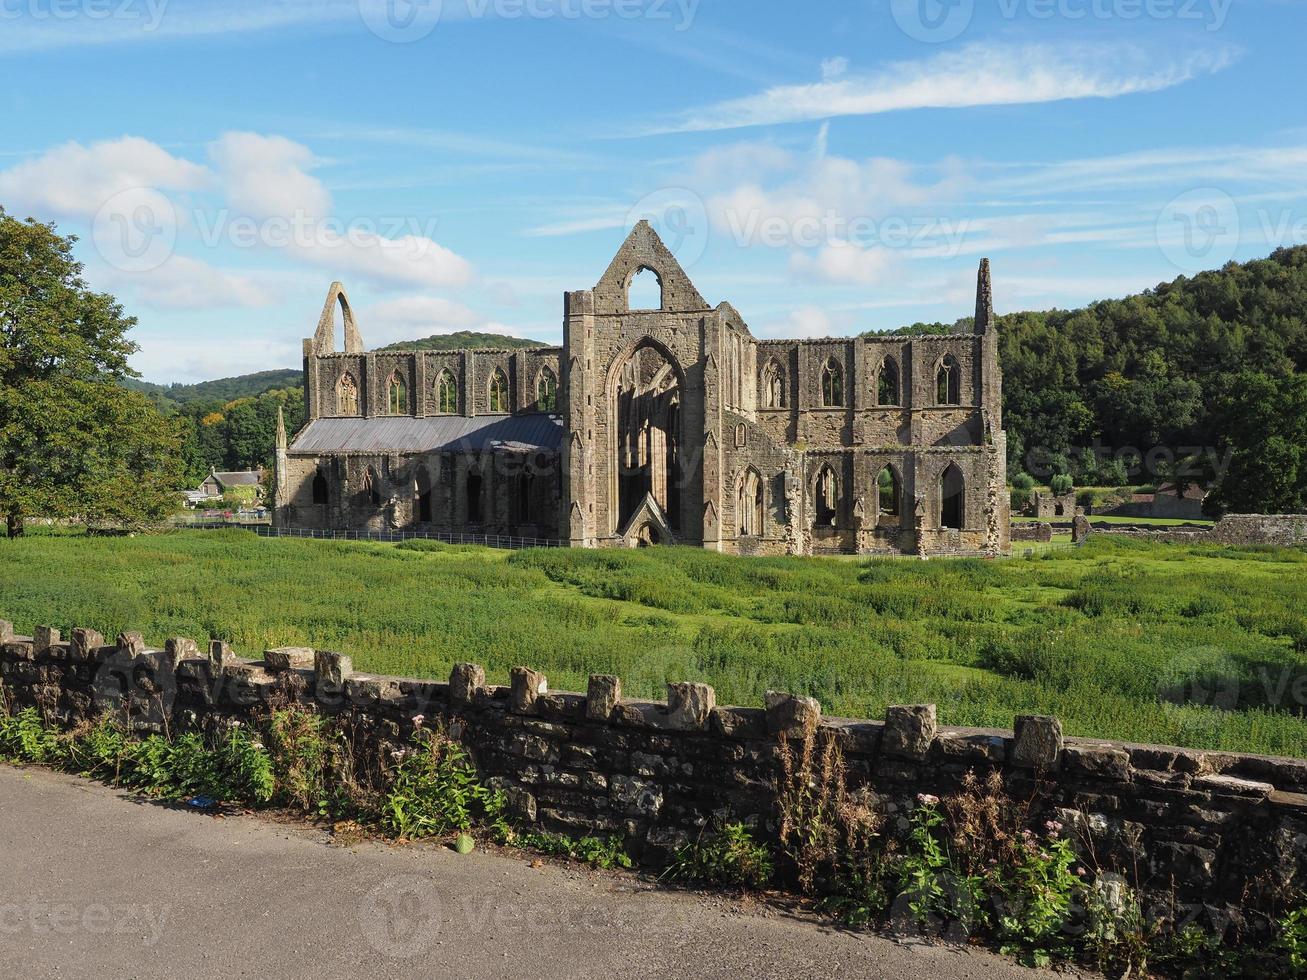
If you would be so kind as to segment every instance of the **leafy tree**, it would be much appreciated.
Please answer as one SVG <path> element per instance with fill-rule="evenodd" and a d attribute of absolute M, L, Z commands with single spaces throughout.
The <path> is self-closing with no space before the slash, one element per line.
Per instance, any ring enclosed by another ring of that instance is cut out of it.
<path fill-rule="evenodd" d="M 1251 371 L 1227 379 L 1212 411 L 1222 431 L 1221 449 L 1228 454 L 1228 465 L 1218 474 L 1219 482 L 1205 504 L 1210 510 L 1255 513 L 1302 512 L 1307 509 L 1307 376 L 1301 374 L 1279 379 Z"/>
<path fill-rule="evenodd" d="M 26 516 L 74 517 L 132 527 L 155 521 L 176 507 L 180 429 L 159 414 L 144 395 L 123 388 L 122 379 L 133 374 L 126 360 L 137 348 L 125 335 L 136 323 L 110 295 L 91 291 L 81 277 L 82 267 L 70 254 L 74 239 L 58 235 L 52 225 L 14 219 L 0 209 L 0 501 L 10 538 L 21 533 Z"/>

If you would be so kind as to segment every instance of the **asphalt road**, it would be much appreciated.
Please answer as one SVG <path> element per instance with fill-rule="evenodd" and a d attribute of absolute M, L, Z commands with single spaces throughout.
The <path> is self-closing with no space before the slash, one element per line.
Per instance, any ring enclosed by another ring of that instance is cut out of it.
<path fill-rule="evenodd" d="M 645 977 L 704 978 L 959 978 L 997 980 L 1051 976 L 980 951 L 841 932 L 817 921 L 734 899 L 666 890 L 630 876 L 547 862 L 537 867 L 517 856 L 369 843 L 341 848 L 316 829 L 243 815 L 221 819 L 135 800 L 102 785 L 55 773 L 0 767 L 0 977 L 319 978 L 441 977 L 568 978 Z"/>

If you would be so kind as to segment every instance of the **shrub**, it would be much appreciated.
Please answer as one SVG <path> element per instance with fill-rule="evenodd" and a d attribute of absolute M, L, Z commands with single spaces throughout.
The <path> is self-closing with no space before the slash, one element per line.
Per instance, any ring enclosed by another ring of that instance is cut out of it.
<path fill-rule="evenodd" d="M 384 828 L 397 836 L 410 838 L 440 835 L 456 831 L 470 831 L 475 820 L 484 819 L 503 834 L 507 833 L 502 794 L 488 789 L 480 782 L 476 769 L 461 746 L 439 733 L 420 730 L 415 735 L 414 746 L 399 763 L 381 805 L 381 823 Z"/>
<path fill-rule="evenodd" d="M 510 834 L 506 841 L 515 846 L 532 849 L 550 855 L 566 857 L 587 862 L 600 869 L 631 868 L 634 864 L 626 853 L 622 839 L 615 836 L 604 838 L 588 836 L 577 839 L 564 835 L 539 831 L 529 831 Z"/>
<path fill-rule="evenodd" d="M 674 859 L 665 874 L 675 880 L 696 881 L 713 884 L 762 888 L 770 881 L 773 873 L 772 859 L 768 849 L 755 841 L 752 835 L 743 823 L 724 824 L 717 832 L 677 848 Z"/>
<path fill-rule="evenodd" d="M 38 763 L 47 762 L 57 749 L 55 737 L 45 726 L 39 713 L 33 708 L 25 708 L 14 714 L 6 712 L 0 713 L 0 759 L 16 762 Z"/>

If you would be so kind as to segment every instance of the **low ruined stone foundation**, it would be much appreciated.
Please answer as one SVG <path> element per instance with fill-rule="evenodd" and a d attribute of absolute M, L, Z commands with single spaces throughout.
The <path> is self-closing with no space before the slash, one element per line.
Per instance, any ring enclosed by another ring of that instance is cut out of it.
<path fill-rule="evenodd" d="M 313 337 L 303 341 L 307 424 L 291 438 L 279 433 L 274 520 L 283 527 L 505 534 L 556 539 L 582 548 L 677 543 L 742 554 L 1006 554 L 1009 522 L 997 328 L 987 259 L 980 266 L 973 326 L 947 334 L 759 341 L 731 303 L 710 306 L 648 223 L 640 222 L 594 287 L 564 294 L 562 347 L 522 350 L 368 351 L 341 284 L 333 283 Z M 660 293 L 656 308 L 631 308 L 631 283 L 638 276 L 652 277 Z M 343 319 L 343 350 L 336 350 L 336 311 Z"/>
<path fill-rule="evenodd" d="M 1220 926 L 1307 884 L 1307 761 L 1064 737 L 1056 718 L 1019 716 L 1012 731 L 964 729 L 941 724 L 933 705 L 891 706 L 884 721 L 823 718 L 815 700 L 772 692 L 761 707 L 718 706 L 712 687 L 698 683 L 669 684 L 666 702 L 626 699 L 616 676 L 594 675 L 585 694 L 552 692 L 541 672 L 515 667 L 509 687 L 489 686 L 481 666 L 456 664 L 447 683 L 354 672 L 347 654 L 303 648 L 269 650 L 262 661 L 242 660 L 219 640 L 203 648 L 187 638 L 172 638 L 161 649 L 148 647 L 138 632 L 126 632 L 110 643 L 91 629 L 74 629 L 68 641 L 50 627 L 17 637 L 1 623 L 0 678 L 16 704 L 37 706 L 50 721 L 70 726 L 108 711 L 142 731 L 206 730 L 292 703 L 347 717 L 389 749 L 407 744 L 419 714 L 465 744 L 485 779 L 505 792 L 519 822 L 570 835 L 620 834 L 638 858 L 655 866 L 715 820 L 745 821 L 765 840 L 775 833 L 779 745 L 784 739 L 831 738 L 842 748 L 851 789 L 868 788 L 892 818 L 905 816 L 921 792 L 942 796 L 956 790 L 967 772 L 1000 774 L 1014 798 L 1034 800 L 1032 818 L 1058 820 L 1093 870 L 1118 873 L 1143 890 L 1146 900 Z"/>

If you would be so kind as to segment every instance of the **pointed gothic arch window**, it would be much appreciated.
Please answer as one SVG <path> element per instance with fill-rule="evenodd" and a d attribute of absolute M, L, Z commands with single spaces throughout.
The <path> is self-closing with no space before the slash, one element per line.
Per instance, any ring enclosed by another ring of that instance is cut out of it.
<path fill-rule="evenodd" d="M 392 415 L 403 415 L 408 414 L 408 407 L 407 384 L 397 368 L 391 375 L 388 381 L 387 390 L 388 395 L 387 406 L 388 413 Z"/>
<path fill-rule="evenodd" d="M 536 389 L 537 409 L 542 412 L 553 413 L 557 410 L 557 392 L 558 384 L 556 376 L 550 367 L 544 365 L 537 376 Z"/>
<path fill-rule="evenodd" d="M 312 503 L 315 505 L 326 505 L 329 501 L 329 485 L 326 476 L 319 468 L 315 473 L 312 483 Z"/>
<path fill-rule="evenodd" d="M 737 531 L 740 536 L 759 536 L 763 535 L 764 519 L 764 484 L 758 472 L 752 467 L 748 467 L 741 476 L 737 490 Z"/>
<path fill-rule="evenodd" d="M 899 370 L 896 360 L 892 357 L 887 356 L 882 363 L 877 373 L 876 384 L 876 404 L 883 406 L 900 406 L 900 377 Z"/>
<path fill-rule="evenodd" d="M 955 463 L 950 463 L 942 474 L 940 482 L 940 495 L 941 499 L 940 520 L 940 528 L 962 529 L 964 525 L 965 507 L 965 482 L 961 471 Z"/>
<path fill-rule="evenodd" d="M 435 392 L 437 411 L 442 414 L 458 414 L 458 394 L 457 385 L 453 373 L 447 368 L 442 368 L 438 374 L 435 383 Z"/>
<path fill-rule="evenodd" d="M 488 384 L 488 411 L 494 413 L 509 412 L 508 386 L 506 376 L 501 368 L 496 367 L 491 374 Z"/>
<path fill-rule="evenodd" d="M 786 407 L 786 378 L 784 369 L 779 362 L 774 359 L 769 361 L 763 372 L 763 407 L 771 409 L 782 408 Z"/>
<path fill-rule="evenodd" d="M 893 466 L 888 464 L 880 470 L 877 476 L 878 509 L 881 520 L 889 519 L 892 523 L 900 518 L 901 497 L 901 483 L 898 475 Z"/>
<path fill-rule="evenodd" d="M 815 506 L 815 527 L 834 527 L 837 521 L 839 506 L 839 488 L 837 475 L 829 465 L 823 464 L 816 483 Z"/>
<path fill-rule="evenodd" d="M 941 405 L 955 405 L 960 403 L 960 385 L 961 373 L 959 364 L 952 354 L 946 354 L 938 364 L 936 378 L 936 391 L 937 403 Z"/>
<path fill-rule="evenodd" d="M 377 508 L 382 504 L 379 480 L 375 471 L 372 467 L 368 467 L 365 471 L 360 489 L 356 499 L 359 506 Z"/>
<path fill-rule="evenodd" d="M 658 310 L 663 308 L 663 286 L 661 278 L 655 270 L 645 265 L 636 269 L 628 283 L 627 292 L 627 310 Z"/>
<path fill-rule="evenodd" d="M 338 379 L 336 387 L 336 403 L 337 415 L 346 416 L 355 416 L 359 414 L 358 390 L 356 381 L 350 372 L 344 371 Z"/>
<path fill-rule="evenodd" d="M 822 394 L 822 406 L 827 407 L 842 407 L 844 403 L 844 390 L 843 367 L 833 358 L 827 361 L 823 367 L 821 376 Z"/>

